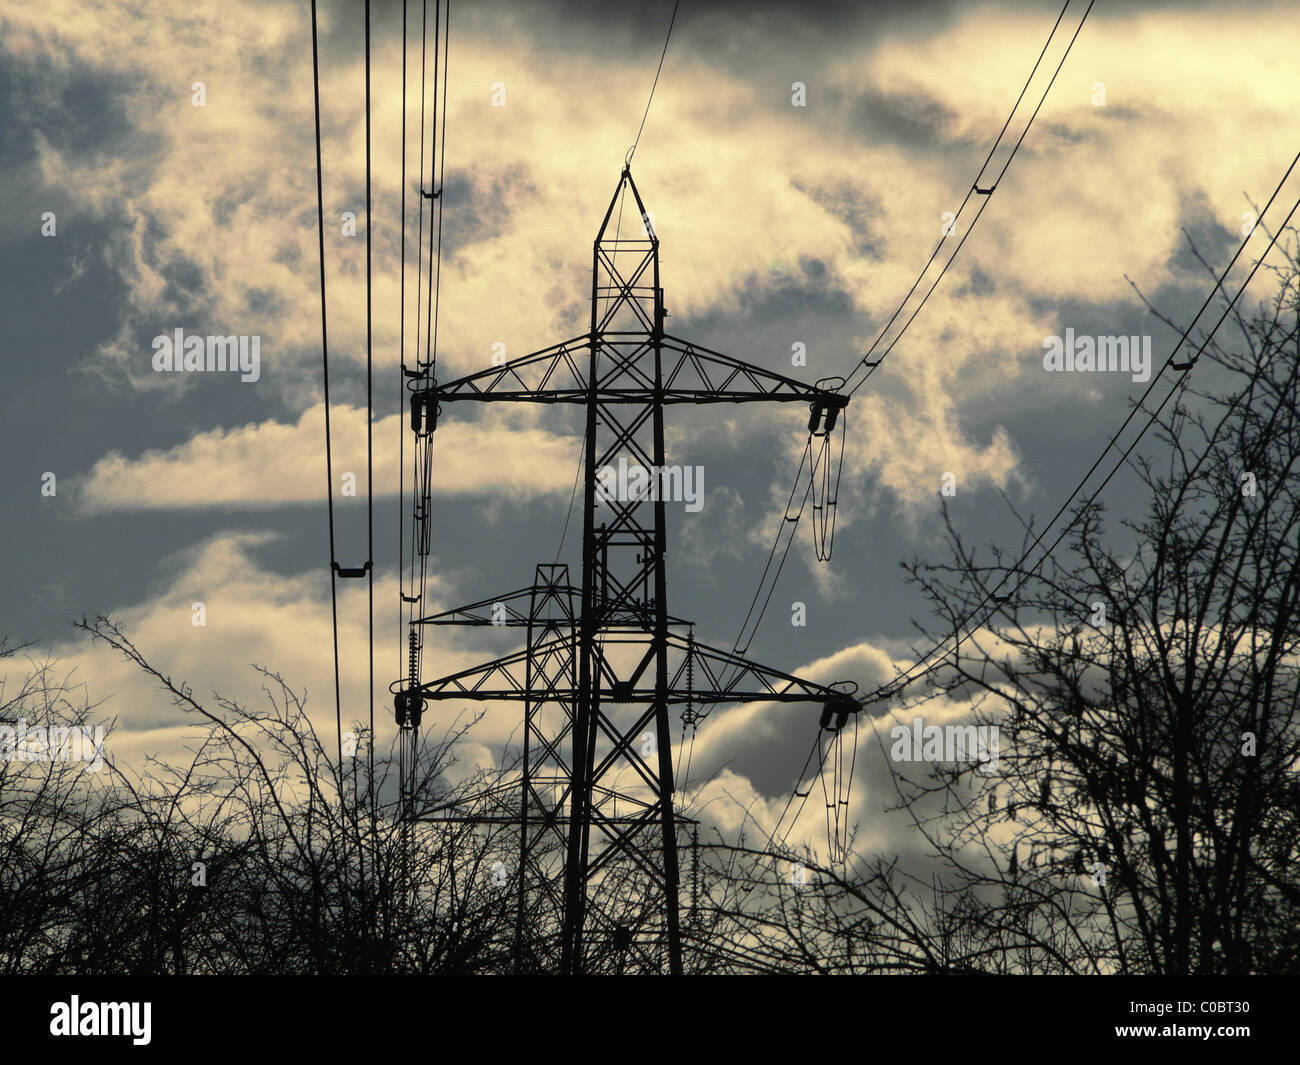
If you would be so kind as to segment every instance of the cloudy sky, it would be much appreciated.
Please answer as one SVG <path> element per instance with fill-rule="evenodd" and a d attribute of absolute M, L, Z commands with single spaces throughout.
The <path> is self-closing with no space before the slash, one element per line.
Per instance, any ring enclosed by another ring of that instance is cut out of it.
<path fill-rule="evenodd" d="M 309 5 L 304 2 L 0 2 L 0 299 L 3 303 L 0 632 L 57 658 L 118 723 L 117 757 L 178 751 L 184 719 L 125 665 L 86 645 L 68 623 L 83 614 L 113 614 L 160 668 L 204 691 L 257 701 L 256 662 L 283 673 L 331 736 L 333 723 Z M 1242 241 L 1243 215 L 1266 200 L 1300 144 L 1300 74 L 1279 33 L 1294 22 L 1293 5 L 1097 2 L 1016 157 L 939 288 L 850 408 L 834 560 L 817 563 L 805 521 L 750 657 L 822 681 L 880 682 L 907 660 L 926 607 L 901 579 L 900 560 L 941 553 L 940 485 L 953 474 L 952 516 L 972 542 L 1017 543 L 1020 526 L 1007 504 L 1044 519 L 1064 500 L 1145 385 L 1122 373 L 1045 373 L 1043 339 L 1056 334 L 1149 335 L 1159 363 L 1177 335 L 1141 305 L 1126 274 L 1174 321 L 1186 322 L 1210 287 L 1187 236 L 1211 263 L 1224 264 Z M 980 169 L 1060 11 L 1060 3 L 684 3 L 632 170 L 659 232 L 671 332 L 805 380 L 848 373 L 907 293 Z M 592 241 L 644 109 L 673 3 L 573 3 L 478 3 L 452 6 L 439 348 L 442 379 L 488 366 L 497 344 L 513 357 L 585 331 Z M 580 446 L 580 424 L 554 407 L 458 411 L 439 428 L 430 597 L 442 609 L 523 586 L 559 546 Z M 669 606 L 711 644 L 731 646 L 752 595 L 806 436 L 806 413 L 793 406 L 673 409 L 669 460 L 705 467 L 705 509 L 672 515 Z M 364 34 L 359 2 L 321 6 L 324 184 L 336 473 L 356 472 L 361 495 L 339 502 L 340 561 L 364 560 Z M 374 4 L 376 649 L 380 708 L 401 663 L 396 600 L 402 5 Z M 716 713 L 698 737 L 695 762 L 762 818 L 781 807 L 815 730 L 814 707 L 750 707 Z M 180 327 L 188 333 L 260 336 L 261 376 L 155 373 L 151 341 Z M 341 602 L 345 719 L 364 717 L 365 604 L 360 582 L 347 582 Z M 907 848 L 878 815 L 888 778 L 867 730 L 855 804 L 867 847 Z M 999 170 L 1085 11 L 1074 0 L 984 177 Z M 473 633 L 433 643 L 426 678 L 507 651 L 509 638 Z M 485 719 L 472 756 L 485 764 L 518 723 L 507 706 Z M 1106 498 L 1117 516 L 1140 505 L 1118 478 Z M 806 603 L 807 626 L 792 626 L 792 603 Z M 418 115 L 419 85 L 412 77 L 405 107 Z M 815 811 L 793 838 L 822 832 Z M 338 222 L 347 210 L 360 218 L 354 238 Z M 934 721 L 961 715 L 961 706 L 935 706 Z M 794 345 L 806 346 L 807 367 L 790 366 Z M 561 557 L 578 561 L 572 528 Z M 412 199 L 417 139 L 407 158 Z"/>

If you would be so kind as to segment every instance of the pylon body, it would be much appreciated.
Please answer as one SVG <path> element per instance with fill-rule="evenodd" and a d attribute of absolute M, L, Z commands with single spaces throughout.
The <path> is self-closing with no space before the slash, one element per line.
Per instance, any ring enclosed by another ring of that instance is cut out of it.
<path fill-rule="evenodd" d="M 576 617 L 559 610 L 542 617 L 536 605 L 573 596 L 566 577 L 539 567 L 533 587 L 510 594 L 511 603 L 529 602 L 529 639 L 525 651 L 417 686 L 424 699 L 522 700 L 525 704 L 523 776 L 520 805 L 519 938 L 530 906 L 525 874 L 545 880 L 533 859 L 539 837 L 562 840 L 564 859 L 558 966 L 563 972 L 606 971 L 681 972 L 680 883 L 670 715 L 674 706 L 757 700 L 823 702 L 837 692 L 691 640 L 668 611 L 665 493 L 610 493 L 602 470 L 635 467 L 666 471 L 665 412 L 673 404 L 770 401 L 810 403 L 814 420 L 845 405 L 847 398 L 666 335 L 657 233 L 629 171 L 625 168 L 594 243 L 590 329 L 587 335 L 412 396 L 412 425 L 431 434 L 440 409 L 461 400 L 581 404 L 585 415 L 582 570 Z M 475 622 L 485 602 L 417 623 Z M 623 195 L 629 198 L 628 238 L 613 214 Z M 542 727 L 545 704 L 562 710 L 553 729 Z M 542 797 L 542 784 L 562 784 L 553 802 Z M 536 885 L 541 899 L 557 885 Z"/>

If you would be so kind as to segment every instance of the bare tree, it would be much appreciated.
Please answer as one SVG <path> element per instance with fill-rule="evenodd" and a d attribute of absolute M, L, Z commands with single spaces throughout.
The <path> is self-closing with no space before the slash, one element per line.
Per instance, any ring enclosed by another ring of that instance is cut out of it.
<path fill-rule="evenodd" d="M 463 825 L 414 826 L 398 821 L 393 758 L 376 758 L 375 805 L 371 807 L 364 734 L 358 757 L 336 765 L 310 724 L 301 699 L 277 675 L 263 671 L 269 709 L 254 711 L 215 694 L 210 705 L 151 665 L 114 622 L 101 617 L 80 627 L 135 662 L 197 725 L 198 741 L 183 765 L 150 759 L 144 767 L 128 768 L 105 756 L 107 773 L 89 774 L 81 763 L 48 757 L 0 761 L 0 971 L 64 973 L 290 973 L 508 971 L 513 967 L 512 923 L 502 918 L 513 896 L 485 872 L 512 841 Z M 87 724 L 94 707 L 75 701 L 76 691 L 46 663 L 34 663 L 18 690 L 0 702 L 0 718 L 26 719 L 30 728 Z M 446 782 L 457 741 L 474 724 L 462 721 L 428 751 L 418 782 L 424 794 L 442 800 L 491 792 L 475 774 L 454 788 Z"/>

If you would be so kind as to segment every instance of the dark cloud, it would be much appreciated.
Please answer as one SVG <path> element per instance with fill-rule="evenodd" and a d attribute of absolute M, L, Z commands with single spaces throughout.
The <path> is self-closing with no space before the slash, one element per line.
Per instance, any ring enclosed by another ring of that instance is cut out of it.
<path fill-rule="evenodd" d="M 803 183 L 796 179 L 792 183 L 793 187 L 803 193 L 850 229 L 854 235 L 852 247 L 857 256 L 870 259 L 880 259 L 884 241 L 872 230 L 880 211 L 865 182 L 842 182 L 835 184 L 812 185 Z"/>
<path fill-rule="evenodd" d="M 932 149 L 969 146 L 969 138 L 954 138 L 951 132 L 957 119 L 957 114 L 941 102 L 921 92 L 896 89 L 888 92 L 867 90 L 843 102 L 851 129 L 864 140 L 899 144 L 911 148 Z M 828 92 L 834 105 L 840 102 L 834 95 Z"/>
<path fill-rule="evenodd" d="M 1183 238 L 1178 241 L 1166 264 L 1171 273 L 1191 276 L 1193 280 L 1200 279 L 1208 281 L 1210 276 L 1203 262 L 1218 264 L 1227 261 L 1241 241 L 1243 234 L 1224 225 L 1209 198 L 1201 189 L 1187 192 L 1181 207 Z M 1240 214 L 1254 213 L 1247 200 L 1243 197 L 1240 202 Z"/>
<path fill-rule="evenodd" d="M 454 212 L 455 225 L 447 228 L 443 236 L 443 253 L 452 256 L 473 245 L 493 240 L 510 230 L 514 214 L 537 196 L 538 190 L 525 163 L 510 163 L 493 172 L 453 169 L 446 174 L 444 184 L 445 207 L 449 213 Z"/>

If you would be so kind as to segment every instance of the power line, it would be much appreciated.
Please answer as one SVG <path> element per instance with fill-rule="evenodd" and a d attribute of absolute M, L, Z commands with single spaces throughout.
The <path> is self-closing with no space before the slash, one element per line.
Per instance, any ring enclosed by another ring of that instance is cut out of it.
<path fill-rule="evenodd" d="M 405 526 L 404 490 L 405 486 L 405 428 L 401 415 L 405 407 L 407 375 L 405 337 L 406 242 L 407 220 L 406 195 L 407 123 L 408 0 L 403 0 L 402 7 L 401 156 L 400 297 L 399 324 L 399 378 L 397 431 L 399 435 L 398 506 L 399 553 L 397 566 L 399 655 L 398 676 L 405 671 L 405 650 L 401 636 L 404 629 L 407 600 L 404 588 L 405 550 L 404 530 Z M 409 883 L 410 831 L 403 817 L 399 849 L 401 883 Z M 406 789 L 406 779 L 401 762 L 399 746 L 399 811 Z"/>
<path fill-rule="evenodd" d="M 625 166 L 629 166 L 636 150 L 647 118 L 663 65 L 680 1 L 676 0 L 668 28 L 663 49 L 656 73 L 639 128 L 633 144 L 625 157 Z"/>
<path fill-rule="evenodd" d="M 968 627 L 976 615 L 992 600 L 1000 605 L 1016 593 L 1026 580 L 1025 562 L 1086 486 L 1089 480 L 1146 401 L 1160 379 L 1156 373 L 1143 394 L 1079 483 L 1008 573 L 1021 574 L 1006 596 L 997 596 L 997 590 L 1007 579 L 1006 575 L 962 621 L 951 639 L 954 653 L 970 634 Z M 1300 205 L 1297 200 L 1240 287 L 1193 357 L 1182 365 L 1178 379 L 1122 454 L 1119 460 L 1088 498 L 1080 512 L 1090 506 L 1129 457 L 1175 392 L 1184 384 L 1184 377 L 1205 349 L 1236 303 Z M 945 639 L 899 677 L 863 697 L 863 703 L 891 698 L 918 680 L 937 671 L 949 652 L 945 649 L 950 639 Z M 1249 242 L 1248 237 L 1238 248 L 1166 360 L 1160 371 L 1171 368 L 1175 356 L 1210 303 Z M 1066 524 L 1032 570 L 1037 570 L 1053 553 L 1078 520 L 1077 516 Z M 1298 152 L 1260 214 L 1261 220 L 1280 192 L 1300 158 Z M 942 650 L 940 660 L 911 675 Z"/>
<path fill-rule="evenodd" d="M 410 407 L 414 437 L 412 456 L 412 548 L 409 573 L 410 595 L 399 588 L 402 603 L 411 605 L 409 615 L 402 611 L 398 619 L 406 621 L 405 673 L 410 687 L 398 692 L 398 726 L 418 726 L 424 701 L 417 695 L 425 630 L 418 623 L 417 604 L 425 605 L 431 535 L 433 432 L 439 412 L 438 404 L 422 406 L 418 390 L 435 384 L 440 299 L 443 187 L 445 175 L 450 4 L 435 3 L 435 29 L 432 115 L 428 118 L 428 4 L 423 0 L 421 32 L 419 202 L 416 251 L 417 278 L 414 367 L 407 367 L 403 340 L 402 384 L 404 408 L 407 388 L 413 388 Z M 412 815 L 418 749 L 413 730 L 402 728 L 399 750 L 399 773 L 402 779 L 403 820 Z M 427 289 L 424 278 L 424 200 L 430 201 Z M 407 152 L 405 84 L 403 90 L 403 168 Z M 403 16 L 403 68 L 407 59 L 405 4 Z M 399 475 L 405 482 L 405 459 L 403 450 Z M 429 168 L 425 173 L 426 137 L 429 145 Z M 405 178 L 403 182 L 403 209 L 405 213 Z M 405 266 L 405 246 L 403 242 L 403 270 Z"/>
<path fill-rule="evenodd" d="M 766 832 L 768 839 L 768 855 L 769 861 L 765 867 L 769 870 L 774 869 L 779 856 L 811 793 L 812 785 L 810 780 L 808 790 L 800 794 L 799 785 L 804 779 L 814 754 L 818 752 L 821 737 L 819 728 L 818 734 L 814 736 L 809 752 L 783 809 L 771 831 Z M 796 797 L 802 800 L 779 843 L 775 842 L 775 837 L 779 831 Z M 736 903 L 737 910 L 747 902 L 759 885 L 757 878 Z M 821 772 L 825 759 L 823 753 L 817 772 Z"/>
<path fill-rule="evenodd" d="M 821 449 L 815 457 L 812 448 L 813 437 L 810 433 L 780 524 L 766 563 L 745 618 L 732 649 L 735 654 L 746 655 L 769 606 L 798 530 L 798 524 L 814 486 L 821 455 L 825 453 L 829 440 L 829 434 L 822 438 Z M 790 506 L 797 493 L 805 459 L 809 461 L 809 480 L 794 517 L 790 517 Z M 754 610 L 765 586 L 783 536 L 785 536 L 785 544 L 762 606 L 755 618 Z"/>
<path fill-rule="evenodd" d="M 333 497 L 332 448 L 330 409 L 323 201 L 318 32 L 316 0 L 311 0 L 316 171 L 322 338 L 322 359 L 327 468 L 327 498 L 330 557 L 331 602 L 338 761 L 341 770 L 343 762 L 337 608 L 337 579 L 338 566 L 336 552 Z"/>
<path fill-rule="evenodd" d="M 445 168 L 447 54 L 449 49 L 449 1 L 445 12 L 439 0 L 435 5 L 435 46 L 434 101 L 430 129 L 431 151 L 429 177 L 430 189 L 427 194 L 422 191 L 422 199 L 430 199 L 429 269 L 428 302 L 426 310 L 426 336 L 425 361 L 420 367 L 422 383 L 436 384 L 436 362 L 437 320 L 440 298 L 441 240 L 443 207 L 441 183 Z M 431 520 L 431 492 L 433 437 L 430 431 L 423 453 L 423 460 L 419 465 L 420 495 L 424 510 L 425 534 L 421 537 L 419 595 L 422 603 L 427 586 L 429 527 Z M 416 638 L 416 665 L 418 669 L 423 649 L 422 631 Z M 438 220 L 437 238 L 435 244 L 433 215 L 436 205 Z M 442 119 L 441 146 L 438 133 L 440 103 Z M 439 91 L 438 74 L 441 69 L 444 87 Z M 432 415 L 436 421 L 436 408 Z"/>
<path fill-rule="evenodd" d="M 555 563 L 558 563 L 563 550 L 576 498 L 577 489 L 581 479 L 581 473 L 584 463 L 586 444 L 586 436 L 584 431 L 578 454 L 578 460 L 570 501 L 566 513 L 561 536 L 555 557 Z"/>
<path fill-rule="evenodd" d="M 371 0 L 365 0 L 365 19 L 366 177 L 366 307 L 367 327 L 366 386 L 367 479 L 367 559 L 374 560 L 373 480 L 373 324 L 372 301 L 372 201 L 371 130 Z M 374 570 L 372 565 L 367 567 L 368 599 L 368 662 L 369 672 L 368 695 L 369 720 L 368 765 L 368 787 L 372 818 L 374 813 Z"/>
<path fill-rule="evenodd" d="M 399 674 L 404 670 L 404 651 L 400 639 L 405 620 L 404 568 L 405 564 L 405 543 L 404 534 L 405 516 L 404 499 L 405 457 L 405 429 L 400 416 L 405 407 L 407 370 L 405 362 L 406 231 L 407 227 L 406 196 L 406 159 L 407 151 L 406 128 L 407 57 L 407 0 L 402 1 L 402 62 L 401 181 L 400 269 L 399 344 L 399 380 L 397 429 L 399 437 L 398 513 L 399 551 L 397 574 L 399 595 L 398 610 L 399 631 Z"/>
<path fill-rule="evenodd" d="M 812 489 L 817 469 L 821 467 L 820 454 L 809 466 L 810 483 L 801 500 L 799 509 L 792 519 L 789 514 L 789 503 L 782 523 L 778 528 L 769 556 L 735 645 L 738 650 L 742 645 L 747 648 L 757 632 L 775 590 L 776 584 L 795 539 L 797 528 Z M 953 226 L 957 222 L 970 199 L 979 187 L 979 181 L 986 170 L 1035 76 L 1069 6 L 1070 0 L 1066 0 L 1015 102 L 966 195 L 953 218 Z M 911 325 L 974 229 L 991 197 L 986 194 L 973 221 L 966 229 L 953 252 L 915 310 L 878 360 L 869 366 L 863 378 L 848 391 L 850 395 L 856 392 Z M 1088 17 L 1092 7 L 1091 1 L 1058 64 L 1034 111 L 1000 171 L 993 187 L 998 186 L 1023 142 Z M 877 335 L 866 354 L 859 359 L 849 377 L 865 364 L 904 308 L 929 269 L 952 230 L 948 228 L 942 235 L 934 250 L 901 302 Z M 772 585 L 747 639 L 744 635 L 755 605 L 758 601 L 778 550 L 781 550 L 781 560 L 776 567 Z M 804 462 L 811 452 L 806 449 L 795 477 L 790 499 L 796 496 Z M 816 528 L 814 536 L 819 561 L 829 560 L 830 553 L 816 544 Z M 788 523 L 791 527 L 783 549 L 781 543 Z M 831 544 L 833 544 L 833 522 L 830 526 Z M 824 438 L 822 451 L 825 453 L 828 440 Z M 839 389 L 847 388 L 847 378 Z M 824 530 L 821 545 L 825 545 Z M 826 453 L 826 463 L 831 457 Z M 829 475 L 829 465 L 824 470 Z M 829 515 L 824 515 L 823 525 Z"/>
<path fill-rule="evenodd" d="M 961 214 L 978 188 L 981 179 L 1022 101 L 1059 27 L 1071 0 L 1066 0 L 1033 67 L 1004 124 L 951 222 L 945 229 L 924 267 L 896 309 L 869 348 L 850 373 L 850 377 L 866 364 L 884 336 L 902 311 L 929 269 L 948 237 L 952 233 Z M 1033 123 L 1091 10 L 1090 2 L 1038 104 L 989 191 L 996 190 Z M 934 282 L 881 357 L 883 359 L 906 332 L 977 224 L 992 196 L 986 193 L 974 218 Z M 879 360 L 873 365 L 868 365 L 866 375 L 849 391 L 852 396 L 879 364 Z"/>
<path fill-rule="evenodd" d="M 450 0 L 448 0 L 444 17 L 443 53 L 442 122 L 441 142 L 438 149 L 439 167 L 438 185 L 433 193 L 438 206 L 438 220 L 434 306 L 433 343 L 430 358 L 430 376 L 436 376 L 437 343 L 440 303 L 441 248 L 444 207 L 443 195 L 445 171 L 446 147 L 448 67 L 449 63 Z M 437 98 L 435 89 L 435 122 L 437 111 Z"/>
<path fill-rule="evenodd" d="M 438 166 L 438 71 L 441 67 L 442 55 L 442 2 L 438 0 L 433 6 L 433 124 L 429 131 L 429 192 L 420 191 L 421 198 L 429 199 L 429 308 L 425 315 L 424 358 L 426 376 L 432 376 L 434 371 L 433 358 L 433 252 L 434 248 L 433 229 L 433 214 L 435 206 L 439 203 L 437 186 L 433 185 Z M 442 264 L 440 255 L 438 266 L 441 273 Z"/>
<path fill-rule="evenodd" d="M 814 514 L 816 510 L 815 486 L 819 468 L 825 480 L 821 529 L 813 528 L 818 560 L 828 560 L 833 543 L 834 517 L 829 508 L 835 505 L 837 493 L 830 489 L 830 430 L 823 434 L 820 453 L 813 455 L 811 435 L 803 453 L 789 499 L 757 588 L 733 648 L 739 653 L 748 648 L 767 611 L 797 532 L 797 527 L 810 495 L 814 496 Z M 985 197 L 971 225 L 967 227 L 953 252 L 928 290 L 881 357 L 868 367 L 865 375 L 849 391 L 850 396 L 860 387 L 909 328 L 976 226 L 991 196 L 1010 166 L 1050 91 L 1090 13 L 1094 0 L 1090 1 L 1037 105 L 1008 156 L 991 188 L 982 191 L 979 183 L 1032 82 L 1069 6 L 1070 0 L 1066 0 L 1013 106 L 953 219 L 953 225 L 960 217 L 972 195 L 979 194 Z M 947 228 L 919 274 L 866 353 L 851 372 L 850 377 L 865 364 L 904 308 L 929 269 L 952 230 Z M 766 597 L 751 627 L 750 621 L 788 525 L 790 529 Z M 805 461 L 809 463 L 809 481 L 795 515 L 790 517 L 790 505 L 796 496 Z M 802 796 L 800 805 L 776 849 L 783 847 L 806 802 L 811 789 Z M 798 792 L 797 784 L 769 837 L 770 846 Z M 824 771 L 825 757 L 823 753 L 818 774 Z M 842 471 L 843 453 L 835 489 Z M 846 432 L 842 426 L 842 448 Z M 840 388 L 848 387 L 847 378 Z M 855 764 L 856 746 L 851 766 Z"/>
<path fill-rule="evenodd" d="M 427 60 L 427 0 L 422 0 L 421 11 L 420 131 L 420 158 L 417 178 L 419 182 L 417 236 L 416 247 L 417 277 L 414 367 L 408 369 L 405 362 L 404 334 L 405 330 L 405 203 L 406 185 L 403 179 L 403 229 L 402 252 L 403 256 L 402 393 L 399 410 L 405 409 L 407 377 L 419 377 L 422 364 L 420 353 L 420 318 L 423 299 L 423 262 L 424 206 L 423 183 L 425 152 L 425 120 Z M 400 592 L 401 601 L 411 605 L 411 623 L 416 618 L 416 604 L 423 604 L 423 579 L 417 589 L 416 568 L 422 545 L 420 514 L 423 501 L 420 482 L 421 446 L 418 435 L 413 443 L 412 466 L 412 551 L 408 576 L 410 595 Z M 403 175 L 405 175 L 406 147 L 406 96 L 404 80 L 402 101 L 403 115 Z M 407 22 L 407 3 L 403 2 L 403 61 L 404 79 L 407 58 L 406 32 Z M 400 672 L 407 673 L 407 648 L 399 646 Z M 398 480 L 405 481 L 404 452 Z M 405 432 L 399 418 L 399 434 Z M 404 512 L 399 522 L 404 521 Z"/>
<path fill-rule="evenodd" d="M 420 345 L 420 317 L 423 298 L 423 238 L 424 208 L 423 181 L 425 150 L 425 120 L 427 53 L 427 0 L 423 0 L 421 7 L 420 133 L 420 152 L 417 179 L 419 186 L 415 256 L 417 264 L 417 290 L 415 300 L 415 358 L 413 367 L 407 368 L 405 364 L 405 347 L 403 347 L 403 395 L 398 410 L 404 410 L 406 403 L 407 378 L 419 376 L 421 368 Z M 403 600 L 411 605 L 411 622 L 415 619 L 416 605 L 423 602 L 423 591 L 417 592 L 416 565 L 421 546 L 419 520 L 421 501 L 419 477 L 421 448 L 418 436 L 413 442 L 412 461 L 412 551 L 408 576 L 410 595 L 403 595 Z M 403 91 L 403 128 L 405 132 L 406 108 L 406 95 Z M 406 648 L 402 647 L 399 653 L 399 662 L 406 658 Z M 405 166 L 406 144 L 404 131 L 403 138 L 403 166 Z M 404 0 L 404 33 L 406 24 L 406 5 Z M 404 463 L 401 470 L 401 479 L 405 478 Z M 401 672 L 407 672 L 406 665 L 403 661 Z M 405 432 L 399 421 L 399 432 Z M 403 203 L 406 189 L 403 184 Z M 404 41 L 404 66 L 406 60 Z"/>
<path fill-rule="evenodd" d="M 434 95 L 430 131 L 429 193 L 424 192 L 423 146 L 424 142 L 424 107 L 423 84 L 425 71 L 422 66 L 421 137 L 421 170 L 420 177 L 421 215 L 425 198 L 430 200 L 429 215 L 428 278 L 425 315 L 425 343 L 423 361 L 417 356 L 417 367 L 422 381 L 431 374 L 431 362 L 434 274 L 433 261 L 435 248 L 433 215 L 436 201 L 432 197 L 436 190 L 433 186 L 436 169 L 438 140 L 437 135 L 439 94 L 438 77 L 440 66 L 441 20 L 441 1 L 435 1 Z M 425 444 L 422 461 L 417 460 L 417 475 L 419 495 L 426 529 L 431 522 L 430 504 L 431 456 L 433 441 L 431 436 Z M 421 535 L 421 549 L 419 553 L 419 596 L 422 606 L 427 585 L 427 552 L 424 548 L 428 540 L 428 532 Z M 423 630 L 416 633 L 415 646 L 416 669 L 421 665 L 423 648 Z M 425 3 L 426 22 L 423 48 L 427 46 L 427 2 Z M 417 308 L 417 348 L 418 344 L 418 312 Z"/>
<path fill-rule="evenodd" d="M 417 239 L 416 354 L 416 370 L 420 369 L 422 365 L 420 354 L 420 310 L 423 300 L 423 261 L 422 257 L 424 238 L 424 195 L 423 190 L 425 151 L 425 124 L 427 49 L 427 0 L 423 0 L 422 7 L 421 50 L 420 162 L 418 171 L 420 187 Z"/>

